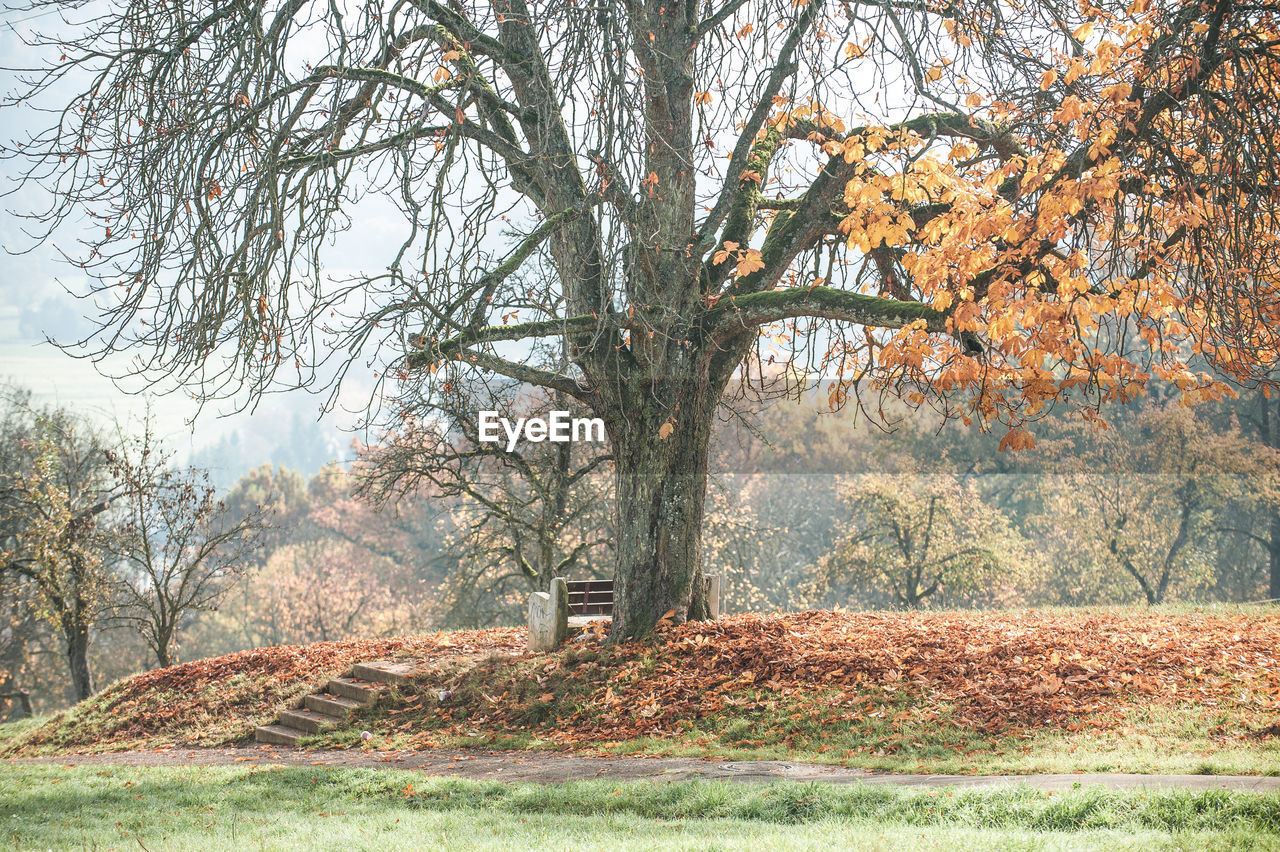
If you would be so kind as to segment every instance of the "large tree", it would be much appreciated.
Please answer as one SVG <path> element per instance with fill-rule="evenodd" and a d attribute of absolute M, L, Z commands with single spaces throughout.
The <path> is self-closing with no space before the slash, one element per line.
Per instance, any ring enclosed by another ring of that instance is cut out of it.
<path fill-rule="evenodd" d="M 1245 380 L 1275 353 L 1278 170 L 1274 132 L 1280 35 L 1273 2 L 1166 0 L 916 2 L 912 0 L 479 0 L 328 3 L 317 0 L 131 0 L 85 8 L 76 0 L 34 0 L 10 14 L 66 26 L 33 41 L 48 59 L 12 103 L 54 110 L 54 125 L 8 151 L 29 159 L 31 180 L 50 190 L 49 224 L 94 223 L 80 257 L 102 312 L 96 352 L 136 348 L 141 372 L 195 384 L 204 396 L 369 376 L 429 388 L 486 371 L 574 396 L 606 421 L 617 472 L 616 638 L 645 634 L 668 609 L 680 620 L 706 614 L 699 553 L 712 411 L 745 359 L 810 355 L 840 381 L 831 402 L 885 390 L 939 403 L 967 420 L 1010 424 L 1006 447 L 1030 443 L 1022 423 L 1048 406 L 1131 398 L 1152 375 L 1202 394 L 1217 386 L 1187 366 L 1193 351 Z M 325 263 L 350 261 L 330 239 L 347 227 L 392 244 L 369 272 L 328 273 Z M 386 233 L 391 205 L 403 224 Z"/>

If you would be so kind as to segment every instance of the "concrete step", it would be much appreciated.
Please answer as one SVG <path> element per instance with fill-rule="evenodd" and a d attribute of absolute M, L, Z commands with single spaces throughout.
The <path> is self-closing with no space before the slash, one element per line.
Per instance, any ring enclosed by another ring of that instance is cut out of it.
<path fill-rule="evenodd" d="M 364 704 L 351 699 L 329 694 L 313 694 L 305 697 L 304 702 L 305 709 L 344 719 Z"/>
<path fill-rule="evenodd" d="M 353 665 L 350 676 L 356 679 L 388 684 L 399 684 L 409 680 L 414 671 L 414 667 L 408 663 L 401 663 L 390 661 L 372 661 Z"/>
<path fill-rule="evenodd" d="M 288 746 L 294 746 L 299 738 L 303 736 L 304 732 L 295 728 L 274 724 L 257 727 L 255 731 L 255 740 L 260 743 Z"/>
<path fill-rule="evenodd" d="M 326 686 L 326 691 L 334 695 L 353 700 L 363 705 L 368 705 L 375 702 L 380 691 L 379 687 L 369 682 L 353 678 L 342 677 L 331 679 Z"/>
<path fill-rule="evenodd" d="M 297 729 L 307 733 L 318 733 L 325 729 L 342 723 L 344 719 L 340 717 L 305 709 L 280 711 L 277 724 Z"/>

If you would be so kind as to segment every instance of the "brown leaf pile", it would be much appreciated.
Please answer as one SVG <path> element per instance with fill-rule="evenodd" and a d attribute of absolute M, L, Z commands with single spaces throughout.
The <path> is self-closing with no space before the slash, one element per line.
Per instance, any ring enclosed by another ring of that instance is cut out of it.
<path fill-rule="evenodd" d="M 737 615 L 718 621 L 663 628 L 652 641 L 594 650 L 591 642 L 573 643 L 565 653 L 527 655 L 523 629 L 513 628 L 261 649 L 182 664 L 128 678 L 69 714 L 36 729 L 18 743 L 20 752 L 152 747 L 177 743 L 213 745 L 242 738 L 284 706 L 359 661 L 403 658 L 439 670 L 458 695 L 437 705 L 435 684 L 391 714 L 398 729 L 422 746 L 440 734 L 498 734 L 533 729 L 569 746 L 687 733 L 691 720 L 755 713 L 801 713 L 817 719 L 855 720 L 879 708 L 908 706 L 917 722 L 940 718 L 993 733 L 1040 727 L 1104 726 L 1131 702 L 1181 702 L 1253 716 L 1280 713 L 1280 613 L 1260 609 L 1256 615 L 1011 612 L 958 614 L 805 612 L 791 615 Z M 486 659 L 486 665 L 450 669 L 456 662 Z"/>
<path fill-rule="evenodd" d="M 946 718 L 989 732 L 1032 727 L 1071 727 L 1080 718 L 1115 710 L 1131 700 L 1182 702 L 1266 712 L 1280 711 L 1280 616 L 1263 611 L 1257 616 L 1017 613 L 961 614 L 883 613 L 850 614 L 814 611 L 790 615 L 738 615 L 717 622 L 688 624 L 664 630 L 655 646 L 625 644 L 609 657 L 610 675 L 580 711 L 556 717 L 549 737 L 570 744 L 678 734 L 690 720 L 742 709 L 777 707 L 782 698 L 788 710 L 850 708 L 853 714 L 870 709 L 868 694 L 908 699 L 920 718 Z M 486 728 L 520 724 L 520 709 L 496 704 L 486 715 Z M 743 704 L 741 696 L 754 692 L 757 700 Z"/>

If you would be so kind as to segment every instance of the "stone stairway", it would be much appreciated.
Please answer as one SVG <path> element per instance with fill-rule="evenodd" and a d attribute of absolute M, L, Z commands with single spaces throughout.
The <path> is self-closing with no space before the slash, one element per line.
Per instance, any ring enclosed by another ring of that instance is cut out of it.
<path fill-rule="evenodd" d="M 322 691 L 306 696 L 299 707 L 281 711 L 275 723 L 258 727 L 255 731 L 255 740 L 260 743 L 293 747 L 301 737 L 342 726 L 354 711 L 372 705 L 386 687 L 407 681 L 414 671 L 410 664 L 387 661 L 373 661 L 354 665 L 345 676 L 330 679 Z"/>

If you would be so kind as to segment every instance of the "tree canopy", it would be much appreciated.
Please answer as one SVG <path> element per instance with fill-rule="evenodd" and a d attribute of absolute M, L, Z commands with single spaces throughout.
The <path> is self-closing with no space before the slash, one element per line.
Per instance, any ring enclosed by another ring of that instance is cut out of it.
<path fill-rule="evenodd" d="M 792 359 L 834 375 L 833 406 L 891 392 L 983 424 L 1007 423 L 1006 448 L 1030 445 L 1026 422 L 1052 404 L 1089 405 L 1132 398 L 1153 378 L 1205 397 L 1226 392 L 1207 367 L 1249 383 L 1275 362 L 1278 170 L 1274 127 L 1280 36 L 1274 3 L 1173 0 L 906 2 L 902 0 L 638 0 L 593 6 L 578 0 L 318 2 L 127 2 L 81 9 L 71 0 L 32 0 L 29 10 L 59 10 L 66 25 L 40 38 L 49 59 L 12 104 L 53 109 L 53 125 L 6 152 L 29 160 L 29 179 L 49 190 L 48 226 L 88 216 L 95 226 L 79 253 L 102 316 L 90 352 L 137 351 L 139 372 L 198 385 L 204 396 L 339 381 L 354 369 L 427 391 L 474 370 L 573 395 L 607 422 L 618 475 L 618 636 L 644 634 L 670 608 L 678 619 L 700 615 L 700 537 L 710 414 L 743 362 Z M 335 273 L 332 237 L 393 206 L 400 214 L 388 254 L 369 270 Z"/>

